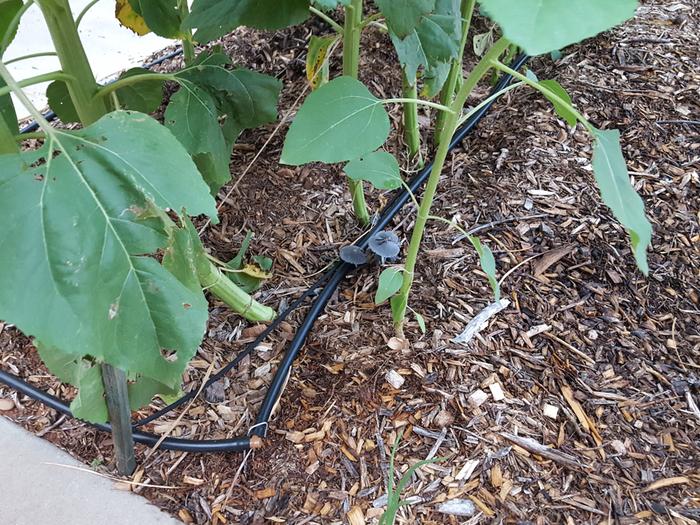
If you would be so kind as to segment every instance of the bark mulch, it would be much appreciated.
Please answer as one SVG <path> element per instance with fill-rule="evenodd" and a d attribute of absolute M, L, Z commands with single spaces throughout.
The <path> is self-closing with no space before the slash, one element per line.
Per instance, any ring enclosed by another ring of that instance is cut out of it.
<path fill-rule="evenodd" d="M 492 299 L 474 251 L 447 225 L 433 222 L 428 229 L 410 306 L 427 320 L 426 335 L 412 318 L 405 343 L 393 337 L 389 307 L 372 304 L 380 267 L 364 269 L 346 280 L 317 324 L 293 370 L 262 449 L 249 454 L 201 455 L 138 448 L 139 467 L 130 487 L 187 523 L 374 523 L 383 511 L 388 455 L 399 434 L 402 439 L 395 463 L 400 473 L 420 459 L 446 458 L 419 470 L 403 495 L 413 503 L 402 510 L 399 523 L 611 523 L 700 523 L 699 473 L 700 299 L 700 131 L 699 15 L 697 3 L 666 0 L 643 3 L 637 18 L 610 33 L 564 51 L 561 60 L 537 59 L 530 64 L 540 78 L 557 78 L 596 126 L 620 129 L 631 175 L 645 202 L 655 232 L 648 279 L 635 269 L 626 234 L 599 199 L 590 166 L 591 142 L 581 129 L 570 130 L 534 92 L 513 91 L 450 157 L 434 212 L 467 228 L 482 226 L 479 235 L 495 252 L 506 306 L 466 345 L 452 341 Z M 248 229 L 256 233 L 251 251 L 275 258 L 274 275 L 257 297 L 277 308 L 289 303 L 336 257 L 337 250 L 358 236 L 340 168 L 314 165 L 294 169 L 277 165 L 285 125 L 257 156 L 276 126 L 243 133 L 230 166 L 235 181 L 221 192 L 221 224 L 205 229 L 205 243 L 220 260 L 233 257 Z M 149 429 L 189 438 L 224 438 L 247 432 L 282 354 L 302 318 L 303 308 L 227 378 L 220 391 L 200 396 L 179 420 L 173 413 Z M 239 30 L 221 43 L 237 63 L 279 76 L 285 83 L 280 114 L 286 114 L 304 91 L 304 49 L 309 35 L 325 29 L 313 23 L 272 35 Z M 113 472 L 111 438 L 0 387 L 2 413 L 104 472 Z M 185 376 L 185 390 L 197 389 L 207 370 L 221 367 L 260 331 L 212 300 L 209 334 Z M 68 400 L 75 393 L 46 372 L 29 340 L 0 323 L 0 366 Z M 392 48 L 385 35 L 367 33 L 361 77 L 378 96 L 398 96 L 401 87 Z M 406 244 L 414 215 L 408 206 L 393 226 Z M 444 512 L 441 503 L 457 500 L 474 513 L 466 517 Z M 398 132 L 386 145 L 411 172 Z M 376 210 L 389 196 L 373 192 L 369 202 Z M 400 129 L 400 110 L 391 111 L 396 131 Z M 163 405 L 156 401 L 142 416 Z"/>

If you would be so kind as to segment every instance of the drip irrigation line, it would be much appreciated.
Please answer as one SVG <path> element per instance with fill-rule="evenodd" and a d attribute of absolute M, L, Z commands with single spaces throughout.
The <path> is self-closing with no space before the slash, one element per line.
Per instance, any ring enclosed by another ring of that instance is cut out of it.
<path fill-rule="evenodd" d="M 262 443 L 260 438 L 265 437 L 272 412 L 281 395 L 292 365 L 302 348 L 315 322 L 344 278 L 358 267 L 341 261 L 331 268 L 292 304 L 261 334 L 230 362 L 206 382 L 206 387 L 221 379 L 272 332 L 291 312 L 299 308 L 304 301 L 323 287 L 297 331 L 278 368 L 261 406 L 256 422 L 249 435 L 217 440 L 200 440 L 168 437 L 161 442 L 160 449 L 206 453 L 229 452 L 239 452 L 259 447 Z M 37 388 L 14 375 L 0 370 L 0 382 L 62 414 L 74 417 L 68 405 L 60 399 Z M 362 250 L 366 249 L 371 238 L 379 232 L 384 230 L 410 199 L 410 192 L 405 187 L 395 194 L 394 198 L 386 205 L 374 226 L 354 244 Z M 175 409 L 194 397 L 198 389 L 186 394 L 175 402 L 140 420 L 133 425 L 135 442 L 153 446 L 159 441 L 159 436 L 136 429 Z M 470 133 L 489 111 L 497 99 L 493 99 L 477 111 L 457 131 L 450 142 L 449 149 L 453 149 Z M 406 184 L 414 195 L 429 176 L 433 166 L 432 161 Z M 511 75 L 503 74 L 490 94 L 498 93 L 512 81 Z M 522 53 L 512 63 L 510 67 L 515 70 L 520 69 L 529 58 Z M 111 425 L 88 423 L 96 429 L 111 432 Z M 183 51 L 179 50 L 159 60 L 163 61 Z"/>
<path fill-rule="evenodd" d="M 151 62 L 143 64 L 141 67 L 145 69 L 150 69 L 162 63 L 179 55 L 184 51 L 179 47 L 171 52 Z M 39 129 L 39 125 L 36 121 L 32 121 L 20 130 L 20 134 L 23 134 L 36 131 Z M 50 110 L 42 115 L 49 123 L 58 117 L 55 112 Z M 113 81 L 107 83 L 112 83 Z"/>

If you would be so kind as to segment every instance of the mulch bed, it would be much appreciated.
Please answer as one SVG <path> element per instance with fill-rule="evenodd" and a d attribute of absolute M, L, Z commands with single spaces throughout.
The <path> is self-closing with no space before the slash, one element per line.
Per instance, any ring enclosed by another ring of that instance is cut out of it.
<path fill-rule="evenodd" d="M 411 306 L 428 320 L 425 336 L 413 320 L 407 326 L 407 345 L 395 341 L 388 307 L 372 304 L 380 267 L 366 268 L 347 279 L 317 324 L 289 379 L 263 449 L 250 454 L 200 455 L 137 448 L 139 467 L 130 487 L 187 523 L 372 523 L 381 514 L 388 454 L 399 433 L 403 436 L 396 462 L 399 471 L 428 456 L 448 459 L 421 469 L 404 495 L 415 502 L 402 511 L 400 523 L 699 523 L 700 336 L 700 122 L 700 88 L 699 11 L 693 2 L 644 2 L 635 21 L 565 52 L 562 60 L 537 59 L 530 65 L 540 78 L 557 78 L 596 126 L 620 128 L 628 166 L 655 228 L 648 279 L 636 270 L 625 233 L 599 199 L 590 167 L 591 143 L 580 128 L 572 132 L 534 92 L 511 92 L 448 160 L 434 212 L 468 227 L 492 224 L 479 233 L 495 252 L 508 306 L 467 346 L 451 342 L 467 322 L 490 302 L 490 291 L 473 250 L 442 222 L 429 225 Z M 252 251 L 275 258 L 274 276 L 257 296 L 264 303 L 279 307 L 289 303 L 336 257 L 338 248 L 359 237 L 340 168 L 316 165 L 292 169 L 277 165 L 285 129 L 280 129 L 257 160 L 247 169 L 276 126 L 244 132 L 230 165 L 235 182 L 222 190 L 221 224 L 208 227 L 203 238 L 213 254 L 224 261 L 233 256 L 248 229 L 256 233 Z M 149 430 L 189 438 L 226 438 L 248 431 L 279 360 L 303 315 L 303 308 L 227 378 L 222 402 L 195 401 L 173 429 L 177 413 L 162 419 Z M 310 33 L 324 28 L 311 24 L 270 35 L 240 29 L 222 42 L 236 63 L 276 75 L 285 82 L 280 112 L 284 115 L 304 91 L 304 47 Z M 15 407 L 2 413 L 104 472 L 113 472 L 111 439 L 0 386 L 0 396 L 13 399 Z M 259 332 L 213 300 L 208 335 L 185 377 L 185 390 L 196 389 L 209 368 L 220 368 Z M 75 393 L 46 372 L 29 340 L 0 322 L 0 366 L 68 400 Z M 388 38 L 368 31 L 360 76 L 378 96 L 398 96 L 401 84 Z M 459 517 L 438 512 L 439 503 L 457 498 L 474 503 L 476 515 Z M 409 206 L 393 225 L 406 244 L 413 216 Z M 399 132 L 386 145 L 410 172 Z M 374 210 L 387 201 L 388 195 L 374 192 L 369 200 Z M 397 389 L 385 379 L 391 370 L 404 380 Z M 395 130 L 400 129 L 400 110 L 391 111 Z"/>

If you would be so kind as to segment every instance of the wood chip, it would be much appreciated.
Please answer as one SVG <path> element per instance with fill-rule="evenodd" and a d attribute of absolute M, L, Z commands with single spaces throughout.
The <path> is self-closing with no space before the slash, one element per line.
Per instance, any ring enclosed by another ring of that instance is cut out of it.
<path fill-rule="evenodd" d="M 551 419 L 556 420 L 558 416 L 559 407 L 549 404 L 545 404 L 543 408 L 543 412 L 545 416 L 550 418 Z"/>
<path fill-rule="evenodd" d="M 1 399 L 0 400 L 0 411 L 9 411 L 14 409 L 15 408 L 15 404 L 13 400 L 9 398 L 3 398 Z"/>
<path fill-rule="evenodd" d="M 691 482 L 690 478 L 683 476 L 679 476 L 675 477 L 663 478 L 653 482 L 641 491 L 644 493 L 656 490 L 662 488 L 675 485 L 684 484 L 688 484 Z"/>
<path fill-rule="evenodd" d="M 489 385 L 488 387 L 495 402 L 496 401 L 500 401 L 505 399 L 505 395 L 500 384 L 501 383 L 496 382 Z"/>
<path fill-rule="evenodd" d="M 363 512 L 359 506 L 351 507 L 351 509 L 346 515 L 349 525 L 364 525 L 366 524 Z"/>
<path fill-rule="evenodd" d="M 468 402 L 472 407 L 477 408 L 481 406 L 488 398 L 488 394 L 484 391 L 480 389 L 476 389 L 468 398 Z"/>
<path fill-rule="evenodd" d="M 474 338 L 474 336 L 488 326 L 488 323 L 491 318 L 506 308 L 510 305 L 510 301 L 504 298 L 499 301 L 489 305 L 473 318 L 469 322 L 462 332 L 456 337 L 452 341 L 456 343 L 466 344 Z"/>
<path fill-rule="evenodd" d="M 476 513 L 476 506 L 471 500 L 461 499 L 452 499 L 438 505 L 437 510 L 442 513 L 457 516 L 468 517 Z"/>
<path fill-rule="evenodd" d="M 392 369 L 387 372 L 385 376 L 385 380 L 395 389 L 399 389 L 404 385 L 405 380 L 402 375 L 397 372 L 397 371 Z"/>
<path fill-rule="evenodd" d="M 531 438 L 522 437 L 501 431 L 500 435 L 509 441 L 519 446 L 528 451 L 567 466 L 571 467 L 580 468 L 585 466 L 574 457 L 570 455 L 545 446 Z"/>

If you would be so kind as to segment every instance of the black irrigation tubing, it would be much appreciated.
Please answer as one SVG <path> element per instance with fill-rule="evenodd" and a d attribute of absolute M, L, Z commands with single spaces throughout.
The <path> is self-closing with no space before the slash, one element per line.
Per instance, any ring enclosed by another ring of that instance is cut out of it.
<path fill-rule="evenodd" d="M 230 362 L 205 383 L 204 388 L 219 380 L 265 339 L 286 317 L 319 289 L 323 287 L 293 339 L 280 364 L 264 399 L 250 435 L 218 440 L 203 440 L 166 438 L 161 441 L 160 449 L 206 453 L 225 452 L 240 452 L 259 446 L 261 438 L 266 436 L 269 420 L 273 410 L 282 393 L 293 363 L 304 344 L 315 322 L 344 278 L 358 266 L 342 262 L 332 267 L 274 320 L 271 325 Z M 65 402 L 31 385 L 14 375 L 0 370 L 0 382 L 37 401 L 63 414 L 73 417 L 69 407 Z M 410 199 L 410 193 L 405 188 L 400 190 L 383 210 L 374 226 L 354 244 L 361 249 L 366 249 L 370 239 L 388 225 Z M 134 441 L 153 447 L 161 440 L 159 436 L 136 429 L 175 409 L 196 396 L 200 388 L 191 391 L 178 400 L 134 424 Z M 450 150 L 454 149 L 476 126 L 484 117 L 495 102 L 495 98 L 477 111 L 457 130 L 449 146 Z M 432 161 L 408 182 L 411 193 L 416 193 L 429 176 L 433 165 Z M 512 81 L 511 75 L 502 75 L 491 93 L 498 93 Z M 512 69 L 519 70 L 529 58 L 522 53 L 511 64 Z M 109 424 L 90 424 L 101 431 L 112 431 Z M 168 59 L 164 56 L 160 61 Z"/>

